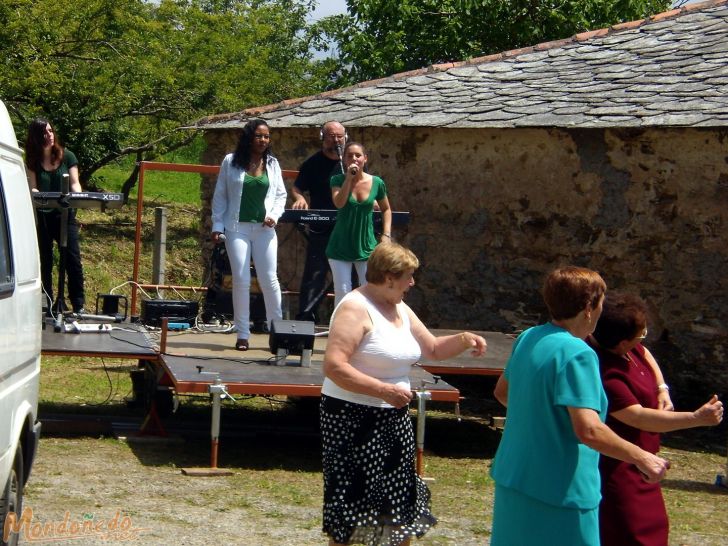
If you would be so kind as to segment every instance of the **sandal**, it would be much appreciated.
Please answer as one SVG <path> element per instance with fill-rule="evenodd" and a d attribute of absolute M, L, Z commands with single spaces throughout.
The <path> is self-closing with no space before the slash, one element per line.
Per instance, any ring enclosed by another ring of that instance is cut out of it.
<path fill-rule="evenodd" d="M 248 339 L 237 339 L 235 346 L 235 349 L 239 351 L 247 351 L 249 348 L 249 343 Z"/>

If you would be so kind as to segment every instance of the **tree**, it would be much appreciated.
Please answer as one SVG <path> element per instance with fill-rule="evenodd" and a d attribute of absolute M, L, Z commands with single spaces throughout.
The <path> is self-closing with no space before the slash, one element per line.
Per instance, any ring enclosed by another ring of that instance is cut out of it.
<path fill-rule="evenodd" d="M 313 7 L 313 0 L 163 0 L 159 4 L 139 0 L 7 0 L 0 4 L 0 94 L 12 114 L 18 135 L 23 138 L 30 120 L 39 114 L 48 117 L 79 158 L 82 183 L 86 184 L 96 169 L 129 153 L 147 160 L 189 142 L 195 132 L 179 128 L 188 127 L 203 116 L 243 109 L 319 90 L 326 78 L 326 70 L 313 61 L 306 18 Z"/>
<path fill-rule="evenodd" d="M 329 33 L 338 45 L 341 67 L 341 83 L 353 83 L 444 62 L 451 62 L 567 37 L 579 32 L 646 17 L 670 7 L 670 0 L 364 0 L 347 0 L 348 15 L 333 17 L 321 23 L 321 30 Z"/>

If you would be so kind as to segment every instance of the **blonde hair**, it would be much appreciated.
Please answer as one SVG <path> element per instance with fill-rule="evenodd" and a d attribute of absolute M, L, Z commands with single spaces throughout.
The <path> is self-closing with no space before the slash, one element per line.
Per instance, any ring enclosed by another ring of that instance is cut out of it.
<path fill-rule="evenodd" d="M 366 277 L 367 282 L 374 284 L 381 284 L 385 282 L 388 274 L 398 278 L 408 270 L 416 270 L 419 266 L 419 260 L 412 251 L 397 243 L 392 242 L 387 244 L 378 244 L 368 259 Z"/>

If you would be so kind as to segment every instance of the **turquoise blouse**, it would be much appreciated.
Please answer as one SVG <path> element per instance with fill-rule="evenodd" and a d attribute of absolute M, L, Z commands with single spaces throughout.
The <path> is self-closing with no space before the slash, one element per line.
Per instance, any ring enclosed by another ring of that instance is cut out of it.
<path fill-rule="evenodd" d="M 584 341 L 573 336 L 565 330 L 550 323 L 528 329 L 517 338 L 504 375 L 508 382 L 508 405 L 505 429 L 490 474 L 499 485 L 512 488 L 546 503 L 567 508 L 590 509 L 596 508 L 600 501 L 600 477 L 598 467 L 599 453 L 579 441 L 575 434 L 567 407 L 588 408 L 597 411 L 602 421 L 606 419 L 607 401 L 601 382 L 597 355 Z"/>

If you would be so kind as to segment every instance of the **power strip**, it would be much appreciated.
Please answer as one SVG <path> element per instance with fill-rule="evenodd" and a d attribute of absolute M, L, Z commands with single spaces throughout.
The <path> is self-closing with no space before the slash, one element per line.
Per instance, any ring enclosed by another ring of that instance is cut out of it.
<path fill-rule="evenodd" d="M 98 333 L 109 332 L 113 329 L 111 324 L 101 323 L 86 323 L 82 324 L 75 321 L 71 323 L 65 323 L 65 333 Z"/>

